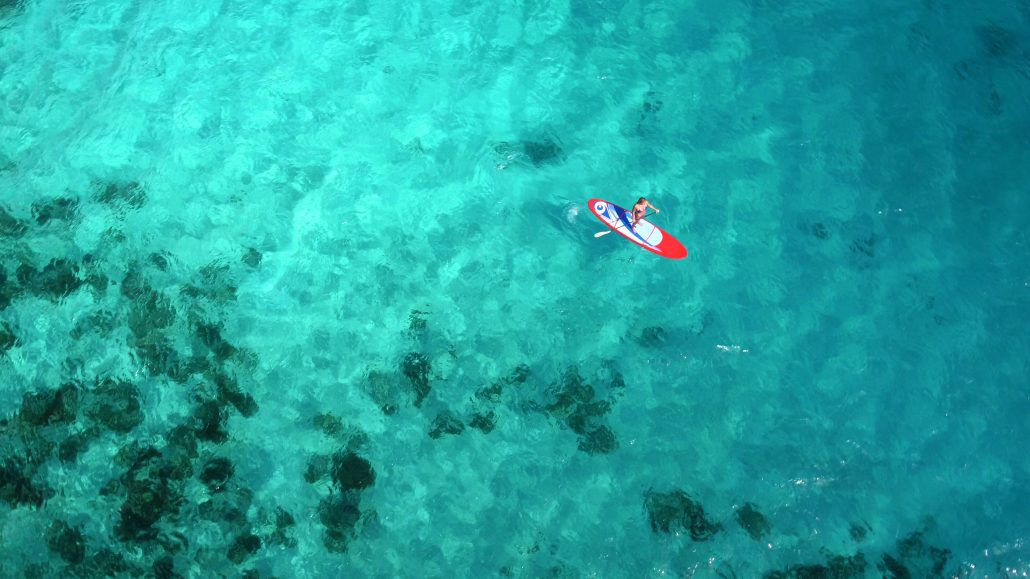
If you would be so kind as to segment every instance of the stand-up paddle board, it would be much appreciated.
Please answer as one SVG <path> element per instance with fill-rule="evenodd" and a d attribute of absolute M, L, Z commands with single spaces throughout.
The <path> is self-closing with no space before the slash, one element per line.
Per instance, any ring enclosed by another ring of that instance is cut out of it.
<path fill-rule="evenodd" d="M 672 259 L 681 259 L 687 257 L 688 253 L 686 248 L 674 237 L 662 229 L 645 219 L 641 219 L 634 228 L 631 213 L 626 209 L 604 200 L 594 198 L 588 201 L 588 205 L 592 213 L 614 231 L 645 249 L 664 257 Z"/>

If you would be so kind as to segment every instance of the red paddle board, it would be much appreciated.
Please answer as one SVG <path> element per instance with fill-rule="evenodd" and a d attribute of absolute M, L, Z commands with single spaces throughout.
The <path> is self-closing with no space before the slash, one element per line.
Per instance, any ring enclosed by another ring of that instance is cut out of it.
<path fill-rule="evenodd" d="M 639 220 L 636 226 L 632 225 L 633 221 L 631 213 L 626 209 L 604 200 L 594 198 L 589 200 L 588 205 L 592 213 L 614 231 L 645 249 L 664 257 L 671 259 L 682 259 L 688 256 L 687 249 L 672 235 L 645 219 Z"/>

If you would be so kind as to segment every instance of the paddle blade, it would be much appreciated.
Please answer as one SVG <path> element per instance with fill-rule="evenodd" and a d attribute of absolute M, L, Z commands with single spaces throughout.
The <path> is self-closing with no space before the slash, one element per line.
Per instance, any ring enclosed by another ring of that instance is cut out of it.
<path fill-rule="evenodd" d="M 608 234 L 612 232 L 612 230 L 605 230 L 607 231 L 602 231 L 595 234 L 594 233 L 594 238 L 598 238 Z"/>

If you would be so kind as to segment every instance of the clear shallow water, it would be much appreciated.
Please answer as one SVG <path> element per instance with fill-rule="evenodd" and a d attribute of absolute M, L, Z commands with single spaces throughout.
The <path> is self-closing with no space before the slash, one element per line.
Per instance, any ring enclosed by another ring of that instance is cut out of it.
<path fill-rule="evenodd" d="M 994 576 L 1028 571 L 1027 340 L 1030 39 L 1025 5 L 825 5 L 802 2 L 471 5 L 388 3 L 28 3 L 0 8 L 0 179 L 4 283 L 0 405 L 4 412 L 0 566 L 5 574 L 51 575 L 156 572 L 320 576 L 544 575 L 577 576 L 755 576 L 817 564 L 859 577 L 894 574 Z M 686 262 L 663 262 L 600 230 L 583 203 L 594 195 L 627 203 L 643 193 L 664 210 L 658 220 L 692 251 Z M 757 541 L 736 521 L 748 502 L 768 526 Z M 693 538 L 679 490 L 704 509 Z"/>

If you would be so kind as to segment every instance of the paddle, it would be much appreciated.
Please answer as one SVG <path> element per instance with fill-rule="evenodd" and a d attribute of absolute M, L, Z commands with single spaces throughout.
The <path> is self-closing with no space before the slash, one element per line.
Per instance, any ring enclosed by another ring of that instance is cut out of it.
<path fill-rule="evenodd" d="M 607 229 L 609 230 L 602 231 L 594 234 L 594 238 L 599 238 L 603 236 L 613 232 L 615 229 Z M 657 214 L 654 212 L 649 212 L 645 214 L 644 218 Z"/>

